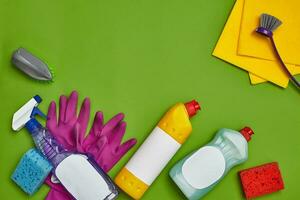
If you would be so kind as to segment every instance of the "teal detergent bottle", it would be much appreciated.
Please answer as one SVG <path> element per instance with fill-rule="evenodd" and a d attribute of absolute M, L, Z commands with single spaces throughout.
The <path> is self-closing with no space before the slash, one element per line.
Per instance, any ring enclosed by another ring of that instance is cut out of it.
<path fill-rule="evenodd" d="M 213 140 L 205 146 L 190 154 L 176 164 L 169 173 L 172 179 L 189 200 L 196 200 L 201 198 L 211 190 L 229 171 L 233 167 L 246 161 L 248 157 L 248 140 L 249 142 L 253 133 L 252 128 L 246 127 L 239 131 L 241 132 L 229 129 L 220 129 Z"/>

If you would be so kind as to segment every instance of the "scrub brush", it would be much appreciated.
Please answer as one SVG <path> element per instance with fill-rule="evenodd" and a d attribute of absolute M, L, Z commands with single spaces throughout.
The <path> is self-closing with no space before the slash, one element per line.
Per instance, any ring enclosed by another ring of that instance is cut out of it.
<path fill-rule="evenodd" d="M 284 63 L 275 44 L 275 42 L 273 38 L 273 33 L 282 23 L 280 20 L 273 16 L 268 14 L 262 14 L 260 18 L 260 25 L 256 30 L 256 32 L 260 34 L 269 38 L 271 42 L 272 46 L 276 56 L 278 59 L 283 69 L 292 82 L 300 89 L 300 84 L 290 72 Z"/>
<path fill-rule="evenodd" d="M 53 81 L 53 74 L 49 69 L 47 65 L 41 60 L 30 53 L 30 52 L 23 48 L 19 48 L 13 53 L 12 58 L 12 63 L 20 70 L 32 78 L 41 81 Z"/>

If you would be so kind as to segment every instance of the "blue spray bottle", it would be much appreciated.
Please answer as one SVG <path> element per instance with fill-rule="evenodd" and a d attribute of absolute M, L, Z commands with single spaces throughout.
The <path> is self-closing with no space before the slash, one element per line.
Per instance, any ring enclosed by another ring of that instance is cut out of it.
<path fill-rule="evenodd" d="M 30 133 L 38 150 L 50 161 L 53 166 L 53 173 L 60 182 L 73 197 L 78 200 L 108 200 L 115 199 L 118 195 L 118 190 L 112 181 L 108 176 L 96 163 L 92 158 L 84 154 L 70 152 L 64 149 L 55 139 L 50 132 L 37 121 L 34 117 L 37 115 L 47 118 L 37 107 L 42 100 L 38 95 L 36 95 L 17 111 L 13 116 L 12 129 L 18 131 L 25 126 Z"/>
<path fill-rule="evenodd" d="M 187 156 L 176 164 L 170 171 L 170 176 L 184 194 L 189 200 L 196 200 L 201 198 L 211 190 L 212 190 L 217 183 L 221 181 L 231 168 L 246 161 L 248 157 L 248 140 L 249 142 L 253 133 L 252 128 L 246 127 L 239 132 L 234 130 L 224 128 L 219 131 L 211 142 Z"/>

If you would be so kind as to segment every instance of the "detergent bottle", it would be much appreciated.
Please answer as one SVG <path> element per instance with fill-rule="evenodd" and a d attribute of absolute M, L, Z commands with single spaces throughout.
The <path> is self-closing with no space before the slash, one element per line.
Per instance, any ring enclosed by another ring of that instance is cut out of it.
<path fill-rule="evenodd" d="M 192 129 L 190 118 L 195 115 L 200 108 L 200 105 L 194 100 L 185 104 L 179 103 L 172 107 L 163 117 L 158 124 L 126 165 L 115 178 L 115 183 L 124 191 L 134 199 L 140 199 L 144 193 L 160 173 L 180 147 L 185 141 L 191 133 Z"/>
<path fill-rule="evenodd" d="M 64 149 L 56 140 L 49 131 L 44 127 L 35 119 L 35 115 L 39 115 L 43 117 L 46 117 L 37 107 L 42 100 L 38 95 L 36 95 L 16 112 L 13 116 L 12 129 L 18 131 L 25 126 L 30 133 L 38 150 L 49 160 L 53 167 L 53 173 L 59 181 L 72 196 L 77 200 L 108 200 L 115 199 L 118 195 L 118 190 L 112 181 L 108 176 L 96 163 L 92 158 L 87 155 L 74 152 L 70 152 Z"/>
<path fill-rule="evenodd" d="M 173 180 L 184 194 L 189 200 L 195 200 L 199 199 L 209 192 L 229 171 L 233 167 L 246 161 L 248 157 L 248 146 L 247 142 L 250 141 L 253 132 L 251 128 L 245 127 L 239 132 L 229 129 L 221 129 L 212 141 L 205 146 L 187 156 L 176 164 L 171 170 L 169 174 Z"/>

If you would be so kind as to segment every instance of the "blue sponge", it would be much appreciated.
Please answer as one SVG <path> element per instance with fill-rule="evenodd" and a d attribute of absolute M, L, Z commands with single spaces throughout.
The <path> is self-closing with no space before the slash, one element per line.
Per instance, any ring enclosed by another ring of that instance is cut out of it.
<path fill-rule="evenodd" d="M 30 150 L 26 152 L 20 161 L 11 178 L 18 186 L 22 188 L 23 191 L 30 195 L 34 194 L 43 183 L 46 178 L 50 172 L 52 168 L 52 166 L 47 159 L 46 159 L 35 149 L 30 149 Z"/>

